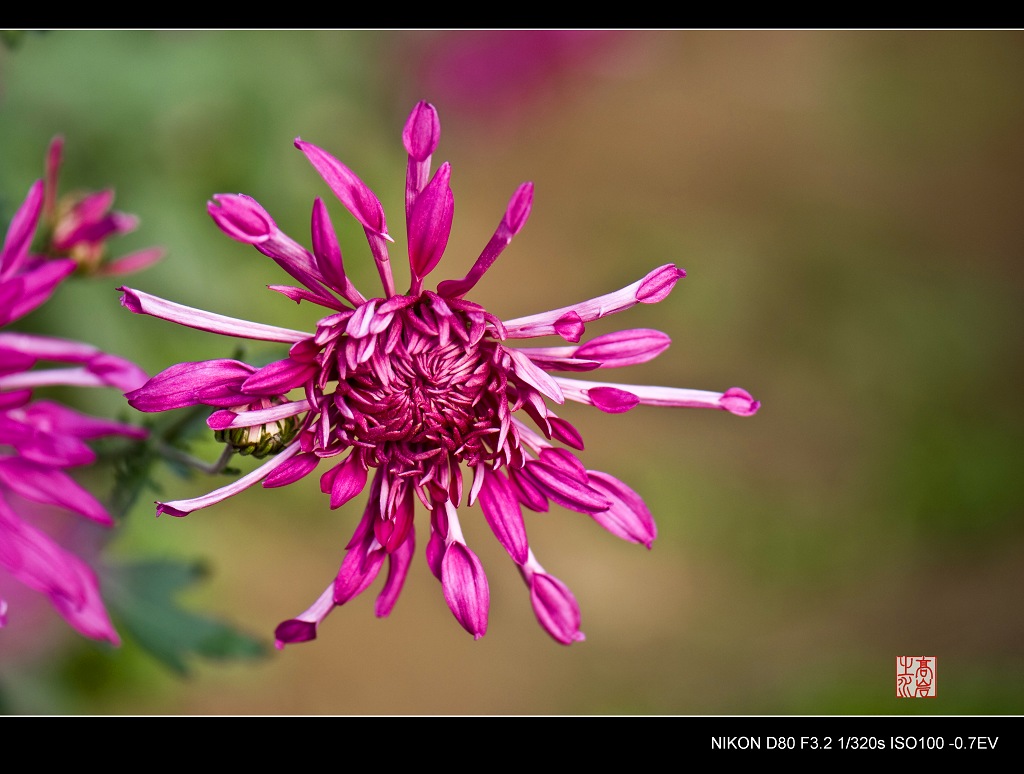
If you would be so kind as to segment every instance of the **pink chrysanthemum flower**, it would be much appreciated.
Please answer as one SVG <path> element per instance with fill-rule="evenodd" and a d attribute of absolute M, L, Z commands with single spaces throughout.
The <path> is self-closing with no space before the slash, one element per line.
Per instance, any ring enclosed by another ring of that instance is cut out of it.
<path fill-rule="evenodd" d="M 137 228 L 139 220 L 136 216 L 111 209 L 115 194 L 111 188 L 96 192 L 74 192 L 58 198 L 57 193 L 59 171 L 62 159 L 63 137 L 57 136 L 50 144 L 46 160 L 46 181 L 42 217 L 43 244 L 39 252 L 49 257 L 65 257 L 73 259 L 82 273 L 108 276 L 122 276 L 136 272 L 159 261 L 164 255 L 163 248 L 151 247 L 113 259 L 107 260 L 107 241 L 112 237 L 129 233 Z"/>
<path fill-rule="evenodd" d="M 88 416 L 53 401 L 32 400 L 33 388 L 55 385 L 133 389 L 146 381 L 147 375 L 133 364 L 83 343 L 17 332 L 0 332 L 0 569 L 33 590 L 44 593 L 68 623 L 86 637 L 120 643 L 102 600 L 97 577 L 88 564 L 31 523 L 28 514 L 36 503 L 66 509 L 102 525 L 112 526 L 112 519 L 101 503 L 72 479 L 64 469 L 91 464 L 96 456 L 84 441 L 114 434 L 138 439 L 146 435 L 140 428 Z M 0 325 L 7 325 L 44 303 L 76 266 L 73 259 L 48 259 L 29 255 L 29 245 L 40 218 L 44 196 L 42 180 L 36 182 L 14 217 L 0 253 Z M 0 588 L 0 628 L 7 623 L 8 607 Z M 45 360 L 69 364 L 68 368 L 39 369 L 34 366 Z"/>
<path fill-rule="evenodd" d="M 288 357 L 260 368 L 230 359 L 172 365 L 126 398 L 141 411 L 159 411 L 201 404 L 216 408 L 207 424 L 241 451 L 274 456 L 238 481 L 199 498 L 158 503 L 157 512 L 180 516 L 213 505 L 258 482 L 269 488 L 291 484 L 327 462 L 319 484 L 335 509 L 369 488 L 369 498 L 336 577 L 308 610 L 276 627 L 277 645 L 312 640 L 326 614 L 368 588 L 387 559 L 388 574 L 376 603 L 377 616 L 388 616 L 400 593 L 414 550 L 414 512 L 417 499 L 430 514 L 426 558 L 457 621 L 477 639 L 488 629 L 489 590 L 482 565 L 464 538 L 459 509 L 478 500 L 487 523 L 520 570 L 541 626 L 564 645 L 581 640 L 579 607 L 569 588 L 540 565 L 528 544 L 521 507 L 544 512 L 553 503 L 587 514 L 619 538 L 649 546 L 657 534 L 651 514 L 635 491 L 611 475 L 588 469 L 571 450 L 584 447 L 578 430 L 548 407 L 572 399 L 615 414 L 644 404 L 714 408 L 746 417 L 760 405 L 738 387 L 723 393 L 581 380 L 551 375 L 556 371 L 578 372 L 638 364 L 658 356 L 670 343 L 665 333 L 644 329 L 621 331 L 580 343 L 586 323 L 639 304 L 661 302 L 685 273 L 673 265 L 660 266 L 622 290 L 556 310 L 504 321 L 465 297 L 524 225 L 531 209 L 533 185 L 519 186 L 494 234 L 467 275 L 424 290 L 424 280 L 443 257 L 454 215 L 448 163 L 431 173 L 431 159 L 441 133 L 435 108 L 421 101 L 409 117 L 402 138 L 409 156 L 405 199 L 411 284 L 406 294 L 396 293 L 387 246 L 390 241 L 381 202 L 349 168 L 320 148 L 297 138 L 296 143 L 344 206 L 363 226 L 384 288 L 383 297 L 366 298 L 349 280 L 325 204 L 317 197 L 312 210 L 312 252 L 283 234 L 258 202 L 244 195 L 215 195 L 207 210 L 223 232 L 274 260 L 302 286 L 270 286 L 294 301 L 309 301 L 328 310 L 311 333 L 248 322 L 183 306 L 125 287 L 121 301 L 129 310 L 219 334 L 291 345 Z M 559 335 L 571 345 L 522 349 L 512 341 Z M 464 493 L 464 467 L 473 475 Z"/>

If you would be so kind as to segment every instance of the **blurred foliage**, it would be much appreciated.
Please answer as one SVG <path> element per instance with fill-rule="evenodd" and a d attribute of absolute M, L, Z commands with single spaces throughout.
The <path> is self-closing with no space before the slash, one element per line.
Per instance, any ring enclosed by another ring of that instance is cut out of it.
<path fill-rule="evenodd" d="M 266 647 L 256 639 L 240 634 L 230 625 L 183 611 L 176 602 L 175 596 L 186 587 L 203 579 L 209 573 L 201 563 L 190 563 L 163 561 L 108 568 L 104 574 L 105 597 L 126 630 L 143 648 L 173 670 L 183 675 L 188 672 L 188 657 L 194 656 L 220 660 L 266 656 Z"/>

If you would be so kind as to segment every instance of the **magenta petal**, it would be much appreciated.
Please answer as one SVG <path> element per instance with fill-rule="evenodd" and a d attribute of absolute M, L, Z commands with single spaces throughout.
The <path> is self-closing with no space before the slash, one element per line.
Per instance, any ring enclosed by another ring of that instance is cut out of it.
<path fill-rule="evenodd" d="M 553 438 L 569 446 L 578 450 L 584 450 L 584 442 L 581 434 L 572 424 L 565 420 L 549 414 L 548 419 L 551 429 Z"/>
<path fill-rule="evenodd" d="M 284 645 L 315 640 L 317 633 L 317 622 L 294 619 L 289 619 L 279 624 L 275 629 L 275 646 L 279 649 L 283 649 Z"/>
<path fill-rule="evenodd" d="M 569 342 L 575 343 L 579 341 L 585 331 L 585 326 L 579 314 L 575 311 L 571 311 L 554 321 L 554 329 L 556 333 Z"/>
<path fill-rule="evenodd" d="M 367 478 L 367 469 L 362 463 L 358 454 L 352 453 L 341 463 L 334 468 L 330 504 L 331 509 L 336 509 L 360 493 L 364 489 Z"/>
<path fill-rule="evenodd" d="M 240 194 L 216 194 L 207 205 L 208 212 L 220 229 L 231 238 L 243 243 L 255 245 L 267 241 L 277 229 L 275 222 L 261 205 L 253 198 Z"/>
<path fill-rule="evenodd" d="M 5 324 L 26 315 L 51 298 L 58 285 L 76 269 L 76 263 L 70 259 L 52 259 L 29 271 L 20 274 L 16 279 L 20 286 L 19 294 L 6 310 L 0 311 L 0 324 Z"/>
<path fill-rule="evenodd" d="M 667 349 L 671 342 L 670 338 L 660 331 L 648 329 L 635 329 L 615 332 L 596 337 L 576 350 L 573 357 L 599 361 L 604 368 L 629 366 L 650 361 Z"/>
<path fill-rule="evenodd" d="M 594 406 L 607 413 L 623 413 L 630 410 L 639 404 L 640 400 L 638 396 L 630 392 L 616 388 L 608 387 L 594 387 L 587 390 L 587 394 Z"/>
<path fill-rule="evenodd" d="M 41 503 L 56 505 L 80 514 L 98 523 L 111 526 L 113 522 L 103 505 L 59 468 L 54 468 L 19 457 L 0 457 L 0 482 L 26 499 Z"/>
<path fill-rule="evenodd" d="M 597 471 L 588 471 L 588 476 L 592 487 L 606 496 L 611 503 L 611 507 L 602 512 L 590 514 L 600 525 L 613 534 L 625 540 L 644 545 L 649 549 L 657 535 L 657 530 L 653 517 L 640 496 L 621 481 L 605 473 Z"/>
<path fill-rule="evenodd" d="M 441 580 L 446 602 L 460 624 L 477 639 L 485 635 L 487 630 L 489 607 L 489 586 L 482 566 L 478 558 L 465 544 L 455 541 L 447 547 L 441 565 Z"/>
<path fill-rule="evenodd" d="M 436 288 L 440 295 L 451 298 L 461 297 L 471 290 L 509 244 L 513 236 L 523 228 L 531 211 L 534 187 L 532 183 L 523 183 L 514 194 L 510 201 L 505 214 L 494 234 L 469 272 L 463 279 L 442 281 Z"/>
<path fill-rule="evenodd" d="M 383 207 L 371 190 L 347 167 L 331 155 L 314 145 L 296 138 L 294 146 L 302 151 L 342 203 L 365 228 L 381 236 L 387 236 L 387 229 Z"/>
<path fill-rule="evenodd" d="M 311 218 L 311 230 L 314 256 L 318 267 L 328 285 L 338 291 L 341 296 L 353 304 L 363 303 L 366 299 L 354 287 L 345 272 L 342 253 L 325 205 L 320 198 L 316 196 Z"/>
<path fill-rule="evenodd" d="M 725 391 L 719 403 L 724 409 L 738 416 L 750 416 L 756 413 L 760 406 L 760 401 L 754 400 L 750 394 L 741 388 L 734 387 Z"/>
<path fill-rule="evenodd" d="M 430 157 L 437 147 L 440 135 L 440 123 L 436 109 L 429 102 L 421 101 L 415 106 L 406 123 L 402 135 L 403 145 L 411 158 L 415 161 L 421 162 Z"/>
<path fill-rule="evenodd" d="M 0 279 L 7 278 L 17 271 L 26 256 L 39 219 L 43 202 L 44 190 L 43 180 L 37 180 L 30 188 L 25 199 L 11 220 L 0 254 Z"/>
<path fill-rule="evenodd" d="M 172 366 L 153 377 L 144 386 L 125 394 L 129 404 L 141 412 L 157 412 L 199 404 L 226 407 L 234 407 L 247 403 L 249 399 L 241 391 L 241 383 L 255 371 L 253 367 L 235 360 L 212 360 L 192 363 L 182 363 Z"/>
<path fill-rule="evenodd" d="M 516 494 L 505 475 L 498 471 L 487 471 L 479 496 L 480 505 L 486 519 L 496 537 L 515 562 L 522 564 L 527 560 L 528 542 L 523 517 Z"/>
<path fill-rule="evenodd" d="M 439 515 L 443 513 L 443 506 L 436 504 L 431 514 L 431 525 L 430 536 L 425 550 L 426 560 L 433 575 L 440 581 L 442 563 L 446 548 L 446 528 L 439 525 Z M 444 519 L 443 514 L 440 518 Z"/>
<path fill-rule="evenodd" d="M 50 401 L 37 401 L 24 408 L 24 416 L 29 423 L 39 426 L 44 426 L 54 433 L 69 435 L 76 438 L 91 439 L 115 435 L 137 438 L 144 438 L 149 434 L 144 428 L 82 414 L 61 404 Z"/>
<path fill-rule="evenodd" d="M 292 358 L 287 358 L 269 364 L 255 371 L 242 382 L 241 388 L 246 394 L 261 395 L 281 395 L 296 387 L 300 387 L 318 371 L 315 363 L 299 361 Z"/>
<path fill-rule="evenodd" d="M 109 277 L 118 276 L 124 276 L 138 272 L 162 260 L 166 253 L 165 249 L 157 247 L 143 249 L 115 259 L 103 264 L 96 271 L 96 275 Z"/>
<path fill-rule="evenodd" d="M 580 612 L 578 604 L 570 589 L 556 577 L 543 573 L 536 573 L 530 583 L 531 603 L 539 622 L 552 638 L 562 644 L 567 645 L 585 640 L 585 636 L 580 630 Z"/>
<path fill-rule="evenodd" d="M 333 598 L 334 586 L 333 581 L 314 603 L 305 611 L 295 618 L 287 620 L 278 625 L 275 630 L 275 647 L 280 650 L 287 644 L 310 641 L 316 638 L 319 624 L 328 616 L 335 606 Z"/>
<path fill-rule="evenodd" d="M 0 566 L 28 587 L 47 595 L 56 609 L 68 623 L 85 636 L 119 645 L 120 640 L 110 621 L 100 595 L 99 583 L 94 572 L 78 557 L 64 549 L 43 532 L 23 522 L 13 510 L 0 498 Z"/>
<path fill-rule="evenodd" d="M 388 574 L 384 586 L 375 603 L 375 616 L 380 617 L 387 617 L 395 605 L 400 594 L 415 552 L 415 537 L 411 525 L 408 534 L 400 547 L 390 553 L 388 557 Z"/>
<path fill-rule="evenodd" d="M 678 280 L 687 276 L 685 271 L 670 264 L 658 268 L 646 276 L 641 282 L 636 292 L 636 300 L 641 303 L 651 304 L 659 302 L 669 295 Z"/>
<path fill-rule="evenodd" d="M 334 584 L 333 597 L 335 605 L 341 605 L 360 594 L 374 581 L 387 554 L 381 547 L 371 548 L 365 541 L 348 550 L 343 560 Z"/>
<path fill-rule="evenodd" d="M 286 486 L 296 482 L 310 473 L 318 466 L 321 459 L 314 454 L 300 453 L 273 470 L 264 480 L 262 484 L 263 488 L 272 488 Z"/>
<path fill-rule="evenodd" d="M 607 510 L 610 506 L 610 501 L 584 481 L 558 468 L 546 465 L 539 461 L 529 461 L 526 466 L 533 479 L 552 502 L 578 512 L 592 514 Z"/>
<path fill-rule="evenodd" d="M 451 169 L 446 161 L 437 171 L 434 176 L 417 198 L 410 214 L 408 226 L 410 267 L 415 278 L 421 279 L 429 274 L 441 259 L 449 239 L 453 218 L 453 197 L 449 184 Z"/>
<path fill-rule="evenodd" d="M 131 362 L 119 357 L 105 353 L 99 353 L 87 361 L 86 367 L 89 372 L 98 376 L 108 385 L 126 391 L 133 390 L 143 385 L 149 378 L 146 372 Z"/>

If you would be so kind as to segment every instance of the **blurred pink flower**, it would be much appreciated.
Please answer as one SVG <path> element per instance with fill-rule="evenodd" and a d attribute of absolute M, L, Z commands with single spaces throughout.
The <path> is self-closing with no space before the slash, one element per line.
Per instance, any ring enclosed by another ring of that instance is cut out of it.
<path fill-rule="evenodd" d="M 95 572 L 81 559 L 31 523 L 26 502 L 67 509 L 101 525 L 113 525 L 106 508 L 64 471 L 68 468 L 92 464 L 97 457 L 84 441 L 114 434 L 138 439 L 146 434 L 139 428 L 91 417 L 52 401 L 32 400 L 34 388 L 53 385 L 82 386 L 110 386 L 125 390 L 142 385 L 147 375 L 131 363 L 80 342 L 21 333 L 0 331 L 0 568 L 22 584 L 46 595 L 70 625 L 87 637 L 119 644 L 119 638 L 106 613 Z M 0 325 L 6 325 L 39 306 L 51 296 L 58 284 L 76 268 L 70 258 L 49 259 L 29 255 L 29 246 L 40 218 L 44 198 L 42 181 L 36 181 L 13 218 L 0 253 Z M 17 613 L 0 598 L 0 627 Z M 41 360 L 71 364 L 69 368 L 35 369 Z"/>
<path fill-rule="evenodd" d="M 385 294 L 367 299 L 347 278 L 338 242 L 322 199 L 314 199 L 311 252 L 287 236 L 256 201 L 244 195 L 215 195 L 207 210 L 224 233 L 275 260 L 301 286 L 270 286 L 292 300 L 312 302 L 328 310 L 311 333 L 244 321 L 184 306 L 126 287 L 121 302 L 130 311 L 229 336 L 290 344 L 288 357 L 259 368 L 232 359 L 174 364 L 126 397 L 134 408 L 151 413 L 200 404 L 216 408 L 207 424 L 243 452 L 272 458 L 235 482 L 199 498 L 158 503 L 157 512 L 179 516 L 218 503 L 250 486 L 278 487 L 294 483 L 328 460 L 319 485 L 336 509 L 369 488 L 369 498 L 336 577 L 308 610 L 276 628 L 277 645 L 314 639 L 319 624 L 332 610 L 368 588 L 387 559 L 389 571 L 376 605 L 377 616 L 388 616 L 400 593 L 414 550 L 414 512 L 417 499 L 431 514 L 426 559 L 456 620 L 477 639 L 486 632 L 490 597 L 486 574 L 463 534 L 459 513 L 464 497 L 463 464 L 473 473 L 466 501 L 479 501 L 486 522 L 523 574 L 538 621 L 556 641 L 567 644 L 581 640 L 579 608 L 567 586 L 541 568 L 528 544 L 522 507 L 545 512 L 552 503 L 587 514 L 617 537 L 649 547 L 657 534 L 653 518 L 638 494 L 610 474 L 589 470 L 570 449 L 583 449 L 581 434 L 548 406 L 572 400 L 617 414 L 641 404 L 713 408 L 748 417 L 760 404 L 739 387 L 717 392 L 572 379 L 551 374 L 627 366 L 649 361 L 667 348 L 670 339 L 658 330 L 638 329 L 606 334 L 579 345 L 587 323 L 634 306 L 662 301 L 685 273 L 671 264 L 660 266 L 621 290 L 548 312 L 503 321 L 465 297 L 523 227 L 532 207 L 533 185 L 525 182 L 515 191 L 497 229 L 466 276 L 424 290 L 424 281 L 444 254 L 454 215 L 448 163 L 431 173 L 431 157 L 439 142 L 440 124 L 434 107 L 421 101 L 411 113 L 402 135 L 408 158 L 405 202 L 411 284 L 406 294 L 396 293 L 388 251 L 389 235 L 382 205 L 372 191 L 346 166 L 319 147 L 298 139 L 294 142 L 365 231 Z M 560 335 L 570 345 L 532 348 L 511 346 L 512 340 Z"/>
<path fill-rule="evenodd" d="M 411 68 L 418 88 L 437 102 L 464 115 L 488 121 L 497 127 L 516 125 L 547 103 L 557 104 L 562 95 L 573 90 L 576 83 L 602 69 L 613 70 L 609 63 L 632 37 L 631 31 L 591 29 L 562 30 L 556 29 L 518 30 L 499 29 L 495 30 L 449 30 L 418 34 L 410 53 L 416 65 Z"/>
<path fill-rule="evenodd" d="M 49 257 L 72 258 L 83 273 L 110 276 L 120 276 L 134 273 L 155 263 L 163 257 L 164 249 L 157 247 L 148 248 L 114 259 L 107 260 L 107 240 L 114 236 L 130 233 L 137 228 L 139 220 L 133 215 L 111 210 L 115 192 L 111 189 L 94 192 L 76 192 L 57 198 L 58 180 L 63 148 L 63 137 L 53 138 L 47 154 L 45 192 L 42 215 L 43 246 L 40 252 Z"/>

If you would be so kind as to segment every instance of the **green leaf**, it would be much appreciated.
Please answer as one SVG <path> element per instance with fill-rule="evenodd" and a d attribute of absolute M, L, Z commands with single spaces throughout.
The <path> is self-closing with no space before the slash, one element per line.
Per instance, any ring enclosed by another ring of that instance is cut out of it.
<path fill-rule="evenodd" d="M 107 568 L 103 571 L 105 599 L 125 631 L 153 656 L 175 672 L 184 675 L 188 673 L 188 658 L 198 656 L 216 660 L 247 659 L 267 656 L 268 648 L 262 641 L 238 631 L 228 624 L 192 613 L 179 607 L 173 598 L 180 591 L 205 577 L 206 571 L 202 563 L 168 560 L 159 560 Z"/>

